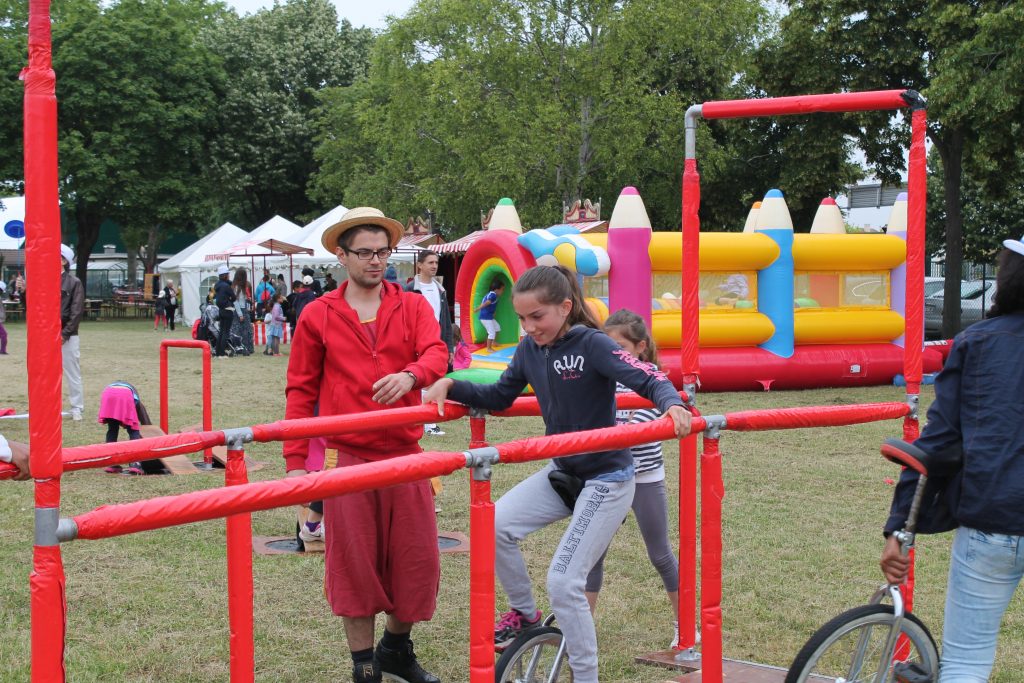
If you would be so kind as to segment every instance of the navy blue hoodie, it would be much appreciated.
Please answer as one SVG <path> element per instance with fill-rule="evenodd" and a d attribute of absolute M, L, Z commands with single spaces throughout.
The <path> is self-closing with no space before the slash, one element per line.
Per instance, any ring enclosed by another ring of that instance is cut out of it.
<path fill-rule="evenodd" d="M 577 324 L 550 346 L 541 347 L 529 336 L 521 341 L 511 362 L 496 384 L 484 385 L 456 380 L 448 393 L 451 399 L 471 406 L 493 411 L 507 409 L 527 385 L 531 385 L 538 399 L 548 435 L 610 427 L 616 425 L 615 384 L 621 383 L 654 403 L 663 413 L 675 405 L 684 405 L 673 385 L 663 373 L 632 357 L 603 332 Z M 633 461 L 630 448 L 561 457 L 555 461 L 557 467 L 585 480 L 629 467 Z"/>
<path fill-rule="evenodd" d="M 935 380 L 935 399 L 927 413 L 928 421 L 915 445 L 930 453 L 961 446 L 964 454 L 961 491 L 953 515 L 959 524 L 990 533 L 1024 535 L 1024 350 L 1024 311 L 980 321 L 957 335 L 943 370 Z M 885 532 L 903 528 L 919 476 L 908 468 L 901 476 L 895 492 Z"/>

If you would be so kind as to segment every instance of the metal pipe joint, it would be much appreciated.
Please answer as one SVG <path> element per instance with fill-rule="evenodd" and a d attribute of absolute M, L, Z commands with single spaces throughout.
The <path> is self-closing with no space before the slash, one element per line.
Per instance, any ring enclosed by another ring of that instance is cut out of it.
<path fill-rule="evenodd" d="M 477 481 L 488 481 L 491 479 L 492 465 L 498 462 L 500 458 L 499 451 L 494 447 L 489 446 L 469 450 L 464 452 L 466 459 L 466 466 L 473 469 L 473 479 Z"/>

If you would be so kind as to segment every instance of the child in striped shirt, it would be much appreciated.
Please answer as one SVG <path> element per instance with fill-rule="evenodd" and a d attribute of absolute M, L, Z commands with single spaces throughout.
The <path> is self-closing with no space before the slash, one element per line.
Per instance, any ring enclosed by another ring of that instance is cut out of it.
<path fill-rule="evenodd" d="M 661 441 L 633 446 L 631 450 L 634 460 L 636 488 L 632 508 L 645 543 L 649 559 L 660 574 L 672 608 L 673 622 L 678 612 L 678 562 L 672 550 L 668 532 L 667 497 L 665 483 L 665 472 Z M 621 309 L 609 317 L 604 324 L 605 333 L 632 355 L 655 369 L 657 365 L 656 347 L 643 318 L 629 310 Z M 588 575 L 585 589 L 592 611 L 596 610 L 597 598 L 602 585 L 604 554 Z M 653 408 L 617 411 L 617 424 L 651 422 L 661 417 L 661 412 Z M 617 393 L 630 393 L 630 389 L 618 383 Z M 675 635 L 671 647 L 679 639 Z"/>

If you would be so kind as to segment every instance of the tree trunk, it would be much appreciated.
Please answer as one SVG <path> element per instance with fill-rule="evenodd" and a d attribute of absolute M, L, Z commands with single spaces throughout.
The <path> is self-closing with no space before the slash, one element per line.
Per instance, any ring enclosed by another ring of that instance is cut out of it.
<path fill-rule="evenodd" d="M 146 273 L 154 273 L 156 269 L 160 236 L 163 234 L 162 225 L 158 224 L 153 224 L 149 229 L 147 233 L 147 240 L 145 246 L 144 268 Z"/>
<path fill-rule="evenodd" d="M 127 260 L 126 265 L 126 281 L 125 286 L 129 288 L 134 288 L 137 279 L 136 275 L 137 269 L 137 245 L 125 243 Z"/>
<path fill-rule="evenodd" d="M 83 285 L 87 286 L 87 269 L 89 257 L 98 239 L 102 218 L 88 202 L 79 200 L 75 205 L 75 213 L 77 228 L 77 241 L 75 246 L 76 264 L 76 275 Z"/>
<path fill-rule="evenodd" d="M 959 332 L 961 321 L 961 300 L 960 281 L 962 277 L 963 250 L 962 179 L 962 166 L 965 136 L 962 128 L 954 128 L 948 136 L 946 145 L 940 148 L 940 154 L 943 158 L 943 179 L 946 220 L 945 262 L 946 272 L 944 285 L 943 336 L 950 339 Z"/>
<path fill-rule="evenodd" d="M 580 141 L 578 149 L 576 178 L 572 188 L 570 201 L 583 197 L 584 185 L 590 170 L 590 165 L 594 152 L 592 144 L 593 112 L 593 98 L 590 94 L 582 98 L 580 116 Z"/>

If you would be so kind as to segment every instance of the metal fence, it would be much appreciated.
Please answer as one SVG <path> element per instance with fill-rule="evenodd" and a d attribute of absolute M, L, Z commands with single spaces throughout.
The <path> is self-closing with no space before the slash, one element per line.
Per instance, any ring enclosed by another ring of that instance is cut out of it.
<path fill-rule="evenodd" d="M 988 317 L 993 302 L 996 289 L 996 267 L 994 263 L 963 262 L 960 274 L 960 326 L 953 332 L 957 332 Z M 943 337 L 943 324 L 944 292 L 941 290 L 925 299 L 925 321 L 926 335 L 931 338 Z M 945 277 L 946 271 L 945 263 L 941 261 L 931 261 L 929 271 L 930 277 Z"/>

